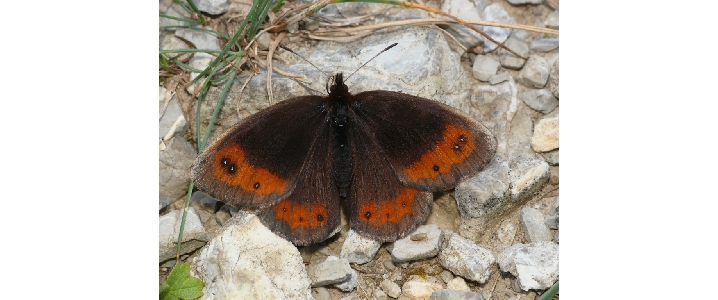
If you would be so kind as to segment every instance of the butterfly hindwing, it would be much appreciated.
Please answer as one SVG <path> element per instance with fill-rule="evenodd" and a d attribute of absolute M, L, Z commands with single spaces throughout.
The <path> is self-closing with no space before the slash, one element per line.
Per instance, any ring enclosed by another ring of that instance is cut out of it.
<path fill-rule="evenodd" d="M 305 167 L 299 175 L 296 187 L 288 196 L 276 204 L 259 212 L 258 216 L 267 227 L 274 232 L 297 245 L 306 245 L 320 242 L 331 236 L 338 228 L 340 224 L 340 217 L 341 205 L 331 166 L 331 144 L 329 140 L 329 126 L 326 122 L 322 128 L 314 132 L 318 137 L 306 159 Z"/>
<path fill-rule="evenodd" d="M 428 215 L 433 195 L 429 192 L 419 190 L 403 184 L 394 173 L 386 157 L 380 152 L 373 135 L 372 128 L 361 122 L 355 122 L 352 133 L 353 155 L 353 174 L 348 196 L 346 200 L 348 216 L 351 228 L 359 233 L 379 241 L 393 241 L 403 237 L 421 225 Z"/>
<path fill-rule="evenodd" d="M 367 124 L 371 128 L 377 144 L 390 163 L 397 176 L 405 184 L 424 191 L 441 191 L 454 187 L 458 182 L 476 174 L 490 163 L 496 151 L 496 139 L 487 128 L 469 116 L 459 112 L 448 106 L 438 102 L 402 93 L 385 91 L 369 91 L 355 95 L 356 101 L 360 102 L 356 111 L 358 121 Z"/>
<path fill-rule="evenodd" d="M 247 209 L 265 208 L 277 203 L 294 190 L 301 170 L 304 165 L 310 149 L 318 136 L 317 132 L 326 121 L 326 112 L 317 109 L 323 98 L 316 96 L 305 96 L 286 100 L 246 118 L 235 125 L 202 152 L 191 167 L 191 177 L 197 187 L 218 200 Z"/>

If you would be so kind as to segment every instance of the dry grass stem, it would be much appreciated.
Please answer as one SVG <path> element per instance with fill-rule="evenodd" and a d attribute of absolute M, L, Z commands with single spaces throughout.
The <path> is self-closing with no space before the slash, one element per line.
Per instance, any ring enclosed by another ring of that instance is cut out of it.
<path fill-rule="evenodd" d="M 361 26 L 335 29 L 327 29 L 319 31 L 315 31 L 314 34 L 320 36 L 335 33 L 347 33 L 365 31 L 369 30 L 374 31 L 381 29 L 398 26 L 417 25 L 444 24 L 458 24 L 459 22 L 452 20 L 430 19 L 423 19 L 407 20 L 387 22 L 379 24 Z M 518 24 L 497 22 L 472 20 L 466 22 L 473 25 L 490 26 L 515 29 L 547 34 L 559 36 L 559 30 L 550 29 Z"/>
<path fill-rule="evenodd" d="M 249 82 L 255 74 L 255 73 L 250 72 L 249 76 L 248 77 L 240 89 L 237 98 L 237 107 L 236 105 L 237 111 L 237 115 L 240 116 L 241 116 L 240 112 L 240 108 L 241 98 L 243 91 Z"/>
<path fill-rule="evenodd" d="M 281 32 L 273 41 L 269 47 L 269 51 L 267 55 L 267 87 L 270 105 L 273 104 L 273 97 L 271 85 L 272 69 L 272 59 L 274 51 L 278 46 L 282 40 L 287 36 L 287 32 Z"/>

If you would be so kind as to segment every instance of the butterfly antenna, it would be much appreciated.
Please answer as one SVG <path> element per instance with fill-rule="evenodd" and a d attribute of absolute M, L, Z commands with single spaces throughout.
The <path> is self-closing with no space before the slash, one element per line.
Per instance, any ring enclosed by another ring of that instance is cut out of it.
<path fill-rule="evenodd" d="M 285 46 L 280 44 L 279 47 L 297 56 L 314 67 L 315 68 L 322 73 L 327 76 L 329 76 L 328 74 L 323 71 L 307 59 L 306 58 L 287 47 Z"/>
<path fill-rule="evenodd" d="M 359 70 L 370 62 L 378 56 L 397 45 L 399 43 L 393 43 L 378 53 L 373 57 L 363 64 L 352 73 L 346 78 L 345 77 L 344 81 L 347 82 L 349 78 L 353 75 Z"/>

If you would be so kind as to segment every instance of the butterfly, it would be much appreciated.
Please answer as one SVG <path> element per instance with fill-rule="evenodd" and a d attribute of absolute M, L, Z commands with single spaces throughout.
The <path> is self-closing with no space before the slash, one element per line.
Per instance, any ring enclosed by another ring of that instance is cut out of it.
<path fill-rule="evenodd" d="M 191 167 L 191 177 L 197 187 L 218 200 L 244 209 L 255 210 L 261 221 L 275 233 L 299 246 L 321 242 L 340 230 L 340 211 L 344 204 L 351 229 L 368 238 L 383 242 L 395 241 L 414 231 L 427 217 L 433 197 L 432 192 L 448 190 L 461 181 L 477 174 L 491 162 L 496 151 L 496 139 L 488 129 L 469 116 L 439 102 L 398 92 L 379 90 L 350 94 L 341 72 L 330 78 L 327 96 L 300 96 L 285 100 L 240 121 L 224 133 L 201 153 Z"/>

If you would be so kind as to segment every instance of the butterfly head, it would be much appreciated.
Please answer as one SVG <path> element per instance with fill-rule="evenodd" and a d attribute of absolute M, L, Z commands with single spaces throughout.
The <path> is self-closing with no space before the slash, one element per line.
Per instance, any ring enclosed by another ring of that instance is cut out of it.
<path fill-rule="evenodd" d="M 345 105 L 349 105 L 351 103 L 353 96 L 349 93 L 347 85 L 344 83 L 343 74 L 341 73 L 337 73 L 328 80 L 327 84 L 328 98 L 331 102 L 338 103 Z"/>

